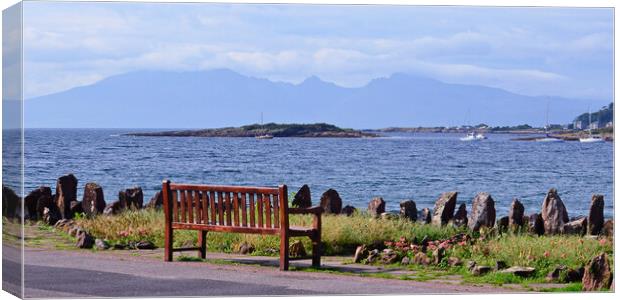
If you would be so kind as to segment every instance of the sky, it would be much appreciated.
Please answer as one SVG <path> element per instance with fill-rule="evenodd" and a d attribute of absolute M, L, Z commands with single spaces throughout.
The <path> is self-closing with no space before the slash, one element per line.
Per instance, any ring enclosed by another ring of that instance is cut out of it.
<path fill-rule="evenodd" d="M 116 3 L 24 2 L 24 98 L 30 98 L 89 84 L 113 75 L 138 70 L 160 70 L 189 71 L 228 68 L 246 75 L 294 83 L 298 83 L 313 75 L 345 87 L 363 86 L 374 78 L 385 77 L 397 72 L 426 76 L 446 82 L 491 86 L 530 96 L 549 95 L 611 101 L 613 93 L 613 8 L 553 8 L 388 6 L 300 5 L 253 5 L 192 3 Z"/>

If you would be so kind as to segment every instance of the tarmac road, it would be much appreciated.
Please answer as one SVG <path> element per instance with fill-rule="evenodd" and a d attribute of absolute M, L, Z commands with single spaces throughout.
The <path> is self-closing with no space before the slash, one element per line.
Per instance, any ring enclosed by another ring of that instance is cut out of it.
<path fill-rule="evenodd" d="M 117 251 L 101 252 L 48 250 L 26 248 L 24 255 L 26 261 L 25 268 L 25 298 L 76 297 L 118 297 L 195 296 L 239 296 L 262 295 L 314 295 L 329 294 L 333 295 L 374 294 L 467 293 L 488 293 L 511 292 L 501 288 L 374 278 L 299 271 L 281 272 L 274 266 L 224 265 L 205 262 L 167 262 L 151 257 L 137 257 Z M 19 269 L 19 263 L 6 258 L 15 257 L 19 252 L 15 248 L 4 246 L 3 266 L 5 279 L 7 275 L 6 271 Z"/>

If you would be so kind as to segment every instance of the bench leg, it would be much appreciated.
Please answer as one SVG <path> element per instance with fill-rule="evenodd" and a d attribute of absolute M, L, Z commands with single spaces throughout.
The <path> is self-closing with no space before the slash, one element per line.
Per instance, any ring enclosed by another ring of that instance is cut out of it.
<path fill-rule="evenodd" d="M 200 230 L 198 233 L 198 243 L 200 248 L 199 253 L 200 258 L 204 259 L 206 258 L 207 240 L 207 235 L 208 231 Z"/>
<path fill-rule="evenodd" d="M 165 232 L 165 249 L 164 260 L 170 263 L 173 259 L 173 230 L 171 226 L 167 226 Z"/>
<path fill-rule="evenodd" d="M 287 271 L 289 268 L 289 240 L 287 235 L 281 235 L 280 248 L 280 261 L 279 263 L 280 271 Z"/>
<path fill-rule="evenodd" d="M 321 239 L 320 234 L 316 235 L 312 238 L 312 266 L 317 268 L 320 267 L 321 251 Z"/>

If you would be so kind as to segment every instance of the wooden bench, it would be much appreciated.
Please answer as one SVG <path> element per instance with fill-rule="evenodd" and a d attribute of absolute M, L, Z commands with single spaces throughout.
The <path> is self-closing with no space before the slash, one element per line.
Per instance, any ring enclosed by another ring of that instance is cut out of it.
<path fill-rule="evenodd" d="M 281 185 L 275 188 L 267 187 L 254 187 L 184 184 L 173 183 L 163 180 L 162 190 L 165 218 L 165 261 L 172 261 L 174 251 L 198 251 L 201 258 L 206 258 L 207 232 L 226 232 L 250 234 L 275 235 L 280 235 L 280 270 L 288 270 L 289 262 L 289 238 L 306 236 L 312 240 L 312 266 L 320 267 L 321 220 L 321 215 L 323 211 L 322 207 L 304 208 L 288 208 L 287 185 Z M 173 233 L 174 229 L 193 230 L 198 230 L 198 247 L 182 248 L 173 248 Z M 314 214 L 312 227 L 307 228 L 289 226 L 289 214 Z"/>

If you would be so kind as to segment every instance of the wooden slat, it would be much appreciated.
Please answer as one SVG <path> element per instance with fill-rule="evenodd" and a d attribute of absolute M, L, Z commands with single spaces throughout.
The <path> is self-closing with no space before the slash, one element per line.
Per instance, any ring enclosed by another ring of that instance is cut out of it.
<path fill-rule="evenodd" d="M 206 191 L 202 193 L 202 224 L 209 224 L 209 209 L 208 211 L 209 204 L 209 200 L 208 191 L 207 193 Z"/>
<path fill-rule="evenodd" d="M 180 197 L 180 211 L 181 217 L 180 221 L 184 223 L 186 222 L 186 205 L 185 198 L 186 196 L 184 191 L 182 190 L 179 191 Z"/>
<path fill-rule="evenodd" d="M 274 228 L 278 228 L 280 227 L 279 224 L 279 200 L 278 195 L 274 195 L 273 198 L 273 207 L 274 213 L 273 211 L 274 219 L 273 217 Z"/>
<path fill-rule="evenodd" d="M 174 222 L 178 222 L 179 221 L 178 206 L 178 199 L 177 192 L 176 190 L 174 191 L 170 191 L 172 195 L 173 207 L 173 220 Z"/>
<path fill-rule="evenodd" d="M 257 219 L 257 227 L 262 228 L 263 226 L 263 203 L 262 194 L 256 194 L 257 211 L 256 215 Z"/>
<path fill-rule="evenodd" d="M 195 209 L 196 210 L 195 223 L 199 223 L 198 224 L 202 223 L 202 207 L 201 203 L 202 193 L 199 191 L 195 191 L 194 197 Z"/>
<path fill-rule="evenodd" d="M 217 203 L 218 209 L 218 220 L 217 224 L 224 225 L 223 217 L 224 201 L 222 192 L 218 192 L 218 205 Z"/>
<path fill-rule="evenodd" d="M 204 191 L 227 192 L 237 192 L 254 193 L 269 194 L 273 195 L 278 193 L 278 188 L 266 187 L 233 186 L 211 185 L 189 184 L 177 184 L 171 183 L 170 186 L 172 190 L 195 190 Z"/>
<path fill-rule="evenodd" d="M 192 192 L 191 190 L 187 190 L 186 189 L 185 194 L 187 213 L 187 220 L 189 223 L 193 223 L 193 197 Z"/>
<path fill-rule="evenodd" d="M 210 191 L 209 194 L 209 208 L 211 213 L 210 224 L 213 225 L 217 224 L 216 213 L 216 204 L 215 193 L 214 191 Z"/>
<path fill-rule="evenodd" d="M 267 228 L 271 228 L 272 223 L 271 206 L 271 202 L 270 195 L 266 194 L 263 194 L 263 198 L 265 210 L 265 227 Z"/>
<path fill-rule="evenodd" d="M 239 226 L 239 197 L 237 192 L 233 193 L 233 216 L 234 226 Z"/>
<path fill-rule="evenodd" d="M 241 205 L 242 211 L 241 209 L 242 216 L 241 218 L 242 226 L 247 226 L 247 208 L 246 197 L 246 193 L 242 193 L 241 196 Z"/>
<path fill-rule="evenodd" d="M 255 219 L 256 209 L 254 199 L 254 193 L 249 193 L 249 201 L 250 207 L 249 205 L 250 217 L 249 215 L 250 223 L 250 227 L 255 227 Z"/>
<path fill-rule="evenodd" d="M 203 230 L 211 232 L 229 232 L 251 234 L 262 234 L 275 235 L 280 233 L 281 229 L 269 228 L 259 228 L 228 226 L 213 225 L 209 225 L 186 223 L 173 223 L 172 226 L 175 229 L 198 230 Z"/>
<path fill-rule="evenodd" d="M 227 192 L 225 194 L 225 198 L 226 206 L 225 204 L 226 212 L 226 225 L 230 226 L 231 224 L 232 226 L 231 210 L 232 206 L 231 203 L 231 199 L 230 194 L 231 193 Z"/>

